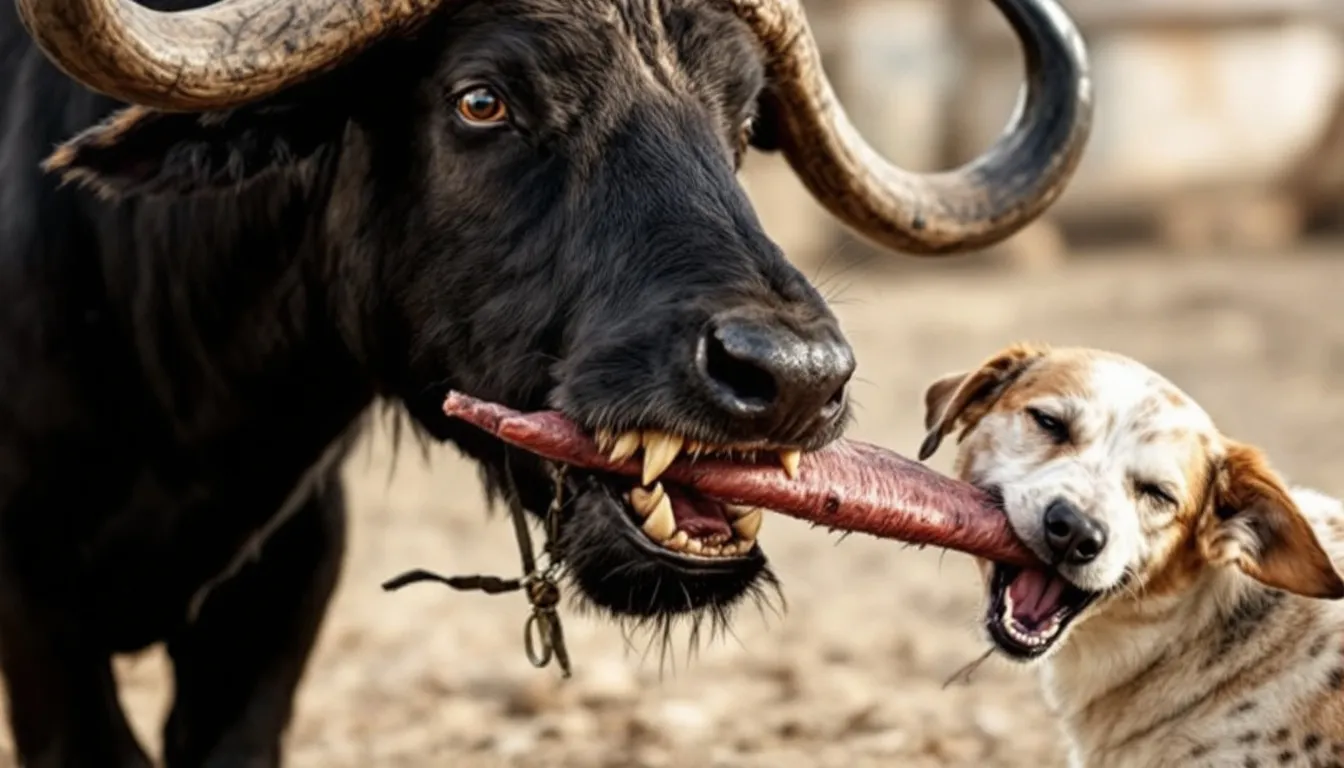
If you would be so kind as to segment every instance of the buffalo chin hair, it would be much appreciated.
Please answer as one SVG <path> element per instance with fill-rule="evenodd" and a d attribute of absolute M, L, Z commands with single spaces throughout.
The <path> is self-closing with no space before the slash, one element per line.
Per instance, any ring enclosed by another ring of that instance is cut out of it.
<path fill-rule="evenodd" d="M 682 624 L 689 626 L 689 644 L 693 650 L 704 639 L 713 639 L 725 633 L 736 608 L 747 602 L 779 613 L 784 607 L 784 598 L 777 579 L 763 554 L 690 574 L 636 544 L 617 516 L 627 514 L 606 490 L 588 485 L 573 501 L 561 532 L 561 545 L 570 579 L 575 586 L 573 606 L 580 611 L 597 613 L 620 623 L 632 633 L 648 633 L 650 642 L 660 644 L 665 657 L 670 648 L 673 631 Z"/>

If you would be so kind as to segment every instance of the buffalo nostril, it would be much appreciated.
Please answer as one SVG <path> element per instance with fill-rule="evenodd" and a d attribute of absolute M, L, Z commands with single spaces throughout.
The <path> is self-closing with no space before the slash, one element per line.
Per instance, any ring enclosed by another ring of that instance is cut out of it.
<path fill-rule="evenodd" d="M 845 400 L 847 388 L 847 381 L 838 386 L 827 400 L 822 407 L 821 412 L 822 416 L 828 418 L 832 416 L 843 407 Z"/>
<path fill-rule="evenodd" d="M 727 349 L 718 331 L 708 333 L 705 340 L 704 353 L 701 363 L 703 371 L 707 378 L 721 386 L 741 405 L 751 409 L 763 409 L 769 407 L 778 397 L 778 386 L 772 374 L 751 360 L 735 355 Z"/>

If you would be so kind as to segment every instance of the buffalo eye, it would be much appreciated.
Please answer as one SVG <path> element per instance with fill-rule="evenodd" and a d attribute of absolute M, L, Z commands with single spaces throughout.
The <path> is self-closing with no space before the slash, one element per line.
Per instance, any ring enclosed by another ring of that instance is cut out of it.
<path fill-rule="evenodd" d="M 1037 426 L 1051 438 L 1055 443 L 1063 443 L 1068 441 L 1070 437 L 1068 426 L 1063 420 L 1035 408 L 1026 408 L 1027 413 Z"/>
<path fill-rule="evenodd" d="M 468 90 L 457 97 L 457 114 L 466 124 L 476 127 L 487 127 L 502 124 L 509 118 L 509 112 L 504 100 L 488 87 L 478 86 Z"/>

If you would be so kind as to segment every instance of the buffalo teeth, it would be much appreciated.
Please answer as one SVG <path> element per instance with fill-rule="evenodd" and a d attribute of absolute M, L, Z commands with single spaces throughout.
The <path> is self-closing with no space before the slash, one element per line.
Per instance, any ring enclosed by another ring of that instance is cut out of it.
<path fill-rule="evenodd" d="M 725 504 L 724 507 L 731 521 L 748 515 L 756 509 L 754 507 L 730 504 Z"/>
<path fill-rule="evenodd" d="M 642 518 L 647 518 L 654 512 L 661 503 L 668 500 L 665 490 L 659 482 L 651 488 L 635 488 L 630 491 L 630 500 L 632 505 Z"/>
<path fill-rule="evenodd" d="M 671 501 L 659 484 L 652 492 L 637 488 L 631 491 L 631 504 L 646 518 L 641 527 L 642 531 L 656 542 L 664 542 L 673 538 L 676 533 L 676 525 Z"/>
<path fill-rule="evenodd" d="M 801 451 L 797 449 L 784 449 L 779 452 L 779 457 L 785 472 L 790 479 L 797 479 L 799 475 L 801 456 Z"/>
<path fill-rule="evenodd" d="M 741 539 L 750 541 L 756 539 L 763 522 L 763 511 L 759 508 L 753 509 L 732 522 L 732 526 Z"/>
<path fill-rule="evenodd" d="M 623 462 L 634 456 L 641 444 L 641 434 L 630 430 L 615 437 L 608 456 L 609 460 L 613 463 Z"/>
<path fill-rule="evenodd" d="M 644 448 L 642 484 L 647 486 L 655 480 L 674 462 L 681 451 L 684 441 L 682 437 L 664 432 L 650 431 L 644 433 L 643 438 Z"/>

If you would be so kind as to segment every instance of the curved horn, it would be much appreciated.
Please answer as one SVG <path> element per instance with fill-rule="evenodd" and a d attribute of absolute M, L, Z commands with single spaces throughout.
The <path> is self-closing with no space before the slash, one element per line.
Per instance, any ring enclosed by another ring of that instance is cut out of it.
<path fill-rule="evenodd" d="M 196 10 L 169 13 L 154 11 L 129 0 L 17 0 L 18 11 L 29 33 L 57 67 L 88 87 L 123 101 L 167 111 L 221 110 L 252 102 L 306 80 L 360 52 L 379 39 L 412 26 L 431 14 L 443 0 L 227 0 Z"/>
<path fill-rule="evenodd" d="M 1025 93 L 1009 126 L 989 151 L 956 170 L 922 175 L 894 166 L 875 151 L 850 123 L 823 71 L 819 54 L 799 0 L 726 0 L 758 35 L 768 55 L 774 96 L 778 99 L 779 146 L 805 185 L 823 206 L 854 230 L 888 248 L 923 255 L 947 254 L 989 246 L 1017 232 L 1052 204 L 1072 176 L 1089 137 L 1092 117 L 1092 94 L 1086 48 L 1073 22 L 1054 0 L 993 0 L 1023 45 L 1027 80 Z"/>

